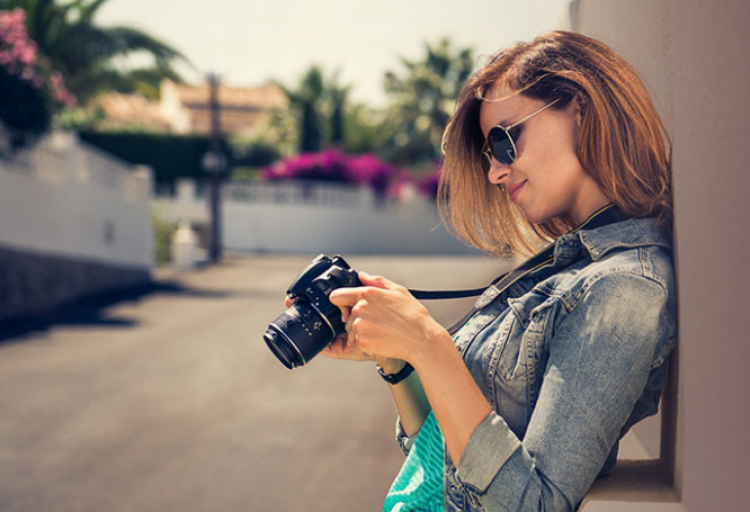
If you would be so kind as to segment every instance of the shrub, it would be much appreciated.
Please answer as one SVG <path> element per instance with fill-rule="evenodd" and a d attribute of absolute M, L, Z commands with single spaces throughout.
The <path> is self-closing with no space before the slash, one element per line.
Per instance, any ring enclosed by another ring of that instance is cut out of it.
<path fill-rule="evenodd" d="M 53 113 L 62 107 L 76 105 L 76 98 L 67 91 L 60 73 L 52 70 L 47 61 L 39 56 L 36 43 L 29 38 L 25 26 L 25 12 L 19 8 L 9 11 L 0 11 L 0 92 L 0 119 L 10 133 L 10 147 L 17 148 L 30 143 L 49 129 Z"/>
<path fill-rule="evenodd" d="M 172 238 L 177 228 L 177 223 L 168 221 L 164 219 L 158 210 L 153 209 L 151 213 L 151 217 L 154 241 L 154 258 L 156 267 L 162 267 L 170 263 L 171 259 L 171 250 Z"/>
<path fill-rule="evenodd" d="M 384 196 L 391 185 L 402 179 L 403 173 L 374 155 L 370 154 L 351 156 L 337 150 L 333 149 L 318 153 L 303 153 L 291 158 L 286 159 L 273 166 L 265 168 L 262 174 L 263 179 L 275 181 L 282 180 L 306 180 L 335 182 L 369 186 L 378 196 Z"/>
<path fill-rule="evenodd" d="M 108 132 L 80 131 L 79 135 L 80 139 L 122 159 L 130 163 L 146 165 L 153 169 L 155 183 L 160 187 L 165 186 L 172 187 L 178 178 L 190 178 L 200 182 L 208 179 L 209 175 L 202 163 L 204 157 L 211 147 L 208 136 L 134 132 Z M 229 154 L 227 144 L 222 142 L 222 153 Z"/>
<path fill-rule="evenodd" d="M 437 199 L 438 186 L 440 175 L 440 166 L 438 165 L 434 170 L 422 176 L 416 183 L 416 187 L 419 192 L 426 197 L 434 201 Z"/>

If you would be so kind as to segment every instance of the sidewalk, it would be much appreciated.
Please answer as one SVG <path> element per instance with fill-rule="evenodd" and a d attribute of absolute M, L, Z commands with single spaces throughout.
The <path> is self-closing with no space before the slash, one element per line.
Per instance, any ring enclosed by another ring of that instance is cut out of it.
<path fill-rule="evenodd" d="M 0 511 L 229 511 L 246 510 L 293 511 L 328 511 L 377 510 L 404 458 L 393 441 L 394 410 L 387 390 L 370 363 L 339 362 L 320 357 L 304 367 L 290 372 L 273 357 L 261 339 L 266 327 L 283 309 L 283 291 L 311 258 L 266 256 L 236 259 L 193 273 L 173 276 L 179 286 L 113 306 L 78 324 L 74 321 L 0 343 Z M 488 284 L 500 271 L 501 265 L 476 258 L 367 257 L 347 258 L 353 267 L 388 277 L 406 286 L 427 289 Z M 445 324 L 457 319 L 472 299 L 428 305 L 436 317 Z"/>

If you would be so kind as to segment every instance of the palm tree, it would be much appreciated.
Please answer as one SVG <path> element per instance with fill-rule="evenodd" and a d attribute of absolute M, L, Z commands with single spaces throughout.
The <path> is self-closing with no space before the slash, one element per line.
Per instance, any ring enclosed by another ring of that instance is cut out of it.
<path fill-rule="evenodd" d="M 294 89 L 287 87 L 280 83 L 277 84 L 287 96 L 292 113 L 298 121 L 299 152 L 316 152 L 329 145 L 341 148 L 345 145 L 346 105 L 350 87 L 341 85 L 338 71 L 326 79 L 320 67 L 313 65 L 305 73 L 299 83 Z"/>
<path fill-rule="evenodd" d="M 473 63 L 472 49 L 454 50 L 449 39 L 445 38 L 433 45 L 426 43 L 426 56 L 421 60 L 409 60 L 402 57 L 401 61 L 406 70 L 405 76 L 400 77 L 391 71 L 385 74 L 385 89 L 390 99 L 387 116 L 392 136 L 386 151 L 390 160 L 403 164 L 439 157 L 443 132 L 451 116 L 458 93 L 472 71 Z"/>
<path fill-rule="evenodd" d="M 98 10 L 108 0 L 73 0 L 64 3 L 60 0 L 0 0 L 0 10 L 8 10 L 19 7 L 27 13 L 27 29 L 30 37 L 37 42 L 40 53 L 49 59 L 51 67 L 61 72 L 68 88 L 83 104 L 103 90 L 116 90 L 122 92 L 140 92 L 151 96 L 158 95 L 158 87 L 163 77 L 181 81 L 173 65 L 176 60 L 185 59 L 178 51 L 158 39 L 135 28 L 118 26 L 114 27 L 98 27 L 94 19 Z M 154 59 L 150 67 L 135 69 L 123 69 L 114 62 L 116 58 L 127 56 L 135 52 L 146 53 Z"/>
<path fill-rule="evenodd" d="M 339 73 L 337 72 L 332 77 L 327 85 L 326 89 L 330 112 L 330 135 L 329 139 L 331 145 L 341 148 L 345 145 L 346 133 L 346 106 L 349 93 L 351 86 L 341 86 L 339 79 Z"/>
<path fill-rule="evenodd" d="M 296 89 L 288 88 L 282 84 L 278 84 L 287 96 L 291 108 L 295 111 L 298 121 L 298 151 L 303 152 L 314 152 L 322 149 L 323 137 L 320 115 L 321 104 L 325 89 L 323 74 L 319 67 L 312 65 L 305 74 Z"/>

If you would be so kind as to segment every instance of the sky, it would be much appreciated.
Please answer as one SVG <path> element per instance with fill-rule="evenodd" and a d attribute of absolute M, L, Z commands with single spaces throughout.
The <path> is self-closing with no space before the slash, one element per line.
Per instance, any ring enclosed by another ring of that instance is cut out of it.
<path fill-rule="evenodd" d="M 526 0 L 522 1 L 442 0 L 427 1 L 393 0 L 364 1 L 358 0 L 292 0 L 276 1 L 242 0 L 109 0 L 99 11 L 96 21 L 103 26 L 123 25 L 143 29 L 179 50 L 190 60 L 195 69 L 183 68 L 186 80 L 195 83 L 210 72 L 218 73 L 224 83 L 234 86 L 255 86 L 274 79 L 293 87 L 312 64 L 319 64 L 327 75 L 340 72 L 340 83 L 352 85 L 350 98 L 373 105 L 384 105 L 383 76 L 388 69 L 397 73 L 402 70 L 399 58 L 417 59 L 423 56 L 425 45 L 449 36 L 456 48 L 472 47 L 477 56 L 488 55 L 513 42 L 529 40 L 540 33 L 558 28 L 567 28 L 568 0 Z"/>

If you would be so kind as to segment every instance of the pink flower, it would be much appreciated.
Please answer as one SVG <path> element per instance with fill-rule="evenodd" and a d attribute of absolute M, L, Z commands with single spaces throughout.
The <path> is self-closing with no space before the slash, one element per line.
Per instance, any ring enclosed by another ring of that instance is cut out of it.
<path fill-rule="evenodd" d="M 19 60 L 23 63 L 27 65 L 31 65 L 35 63 L 36 59 L 36 50 L 33 46 L 29 45 L 29 46 L 24 47 L 22 51 L 19 56 Z"/>
<path fill-rule="evenodd" d="M 38 53 L 37 44 L 29 38 L 25 26 L 26 15 L 23 9 L 17 8 L 10 11 L 0 11 L 0 65 L 6 73 L 12 75 L 37 90 L 44 90 L 52 101 L 61 106 L 71 106 L 77 104 L 77 99 L 66 89 L 62 75 L 58 72 L 51 70 L 51 64 L 49 60 Z M 14 101 L 14 98 L 3 98 L 7 101 Z"/>

